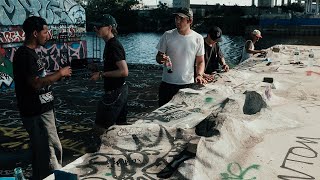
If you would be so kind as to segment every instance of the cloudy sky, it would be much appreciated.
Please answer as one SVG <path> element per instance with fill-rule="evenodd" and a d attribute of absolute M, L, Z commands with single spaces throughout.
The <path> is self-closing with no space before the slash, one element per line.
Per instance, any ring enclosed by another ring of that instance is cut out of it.
<path fill-rule="evenodd" d="M 212 5 L 219 3 L 219 4 L 232 5 L 236 4 L 244 6 L 247 5 L 245 6 L 251 5 L 252 0 L 190 0 L 190 3 L 193 4 L 214 4 Z M 154 5 L 158 4 L 159 1 L 164 2 L 170 4 L 172 4 L 172 0 L 143 0 L 143 2 L 147 5 Z"/>

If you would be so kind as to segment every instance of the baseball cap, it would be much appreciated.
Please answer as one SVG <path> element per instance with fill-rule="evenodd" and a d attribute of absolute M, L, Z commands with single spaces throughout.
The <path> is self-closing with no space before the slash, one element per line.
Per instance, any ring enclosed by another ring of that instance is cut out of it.
<path fill-rule="evenodd" d="M 262 38 L 261 33 L 259 30 L 253 30 L 252 33 L 254 35 L 257 37 Z"/>
<path fill-rule="evenodd" d="M 178 11 L 172 14 L 179 15 L 181 17 L 187 18 L 191 18 L 192 20 L 193 16 L 193 12 L 192 9 L 188 8 L 180 8 L 177 10 Z"/>
<path fill-rule="evenodd" d="M 208 33 L 210 36 L 210 37 L 213 41 L 220 42 L 222 41 L 221 35 L 222 37 L 222 31 L 219 27 L 215 26 L 214 26 L 211 28 L 210 29 Z"/>
<path fill-rule="evenodd" d="M 109 14 L 105 14 L 101 16 L 96 19 L 97 20 L 91 23 L 91 24 L 95 26 L 107 26 L 111 25 L 113 28 L 117 28 L 117 23 L 114 17 Z"/>

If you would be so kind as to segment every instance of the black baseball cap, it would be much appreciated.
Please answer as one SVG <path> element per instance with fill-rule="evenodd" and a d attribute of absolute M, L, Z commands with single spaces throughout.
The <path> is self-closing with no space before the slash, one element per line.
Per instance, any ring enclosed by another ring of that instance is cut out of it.
<path fill-rule="evenodd" d="M 181 17 L 188 18 L 192 19 L 193 17 L 193 13 L 192 9 L 188 8 L 180 8 L 177 10 L 178 11 L 172 14 L 179 15 Z"/>
<path fill-rule="evenodd" d="M 210 36 L 210 37 L 213 41 L 220 42 L 222 41 L 221 35 L 222 37 L 222 31 L 219 27 L 215 26 L 214 26 L 211 28 L 210 29 L 208 33 Z"/>
<path fill-rule="evenodd" d="M 110 24 L 113 28 L 117 28 L 117 23 L 114 17 L 109 14 L 105 14 L 101 16 L 96 19 L 97 20 L 91 23 L 91 24 L 95 26 L 101 26 L 99 27 L 105 26 L 109 26 Z"/>

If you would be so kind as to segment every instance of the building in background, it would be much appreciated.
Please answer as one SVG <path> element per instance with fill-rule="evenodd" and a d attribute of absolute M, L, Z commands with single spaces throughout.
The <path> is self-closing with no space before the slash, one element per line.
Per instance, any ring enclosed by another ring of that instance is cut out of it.
<path fill-rule="evenodd" d="M 292 5 L 292 3 L 296 3 L 304 7 L 305 10 L 305 14 L 308 14 L 319 15 L 319 2 L 320 0 L 293 0 L 295 1 L 287 0 L 281 0 L 281 4 L 279 6 L 285 6 Z M 278 6 L 278 2 L 277 0 L 258 0 L 258 7 L 262 7 L 271 8 L 275 6 Z M 255 4 L 255 0 L 252 0 L 252 6 L 256 5 Z"/>
<path fill-rule="evenodd" d="M 305 13 L 308 14 L 312 14 L 319 15 L 319 0 L 305 0 Z M 301 5 L 301 0 L 300 3 Z"/>

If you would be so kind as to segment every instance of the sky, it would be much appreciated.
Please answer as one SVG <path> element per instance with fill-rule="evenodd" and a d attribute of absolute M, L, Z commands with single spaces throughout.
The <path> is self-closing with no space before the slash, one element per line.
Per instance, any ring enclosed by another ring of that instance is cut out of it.
<path fill-rule="evenodd" d="M 190 4 L 209 4 L 214 5 L 218 3 L 222 5 L 222 4 L 229 5 L 234 5 L 236 4 L 242 6 L 250 6 L 252 2 L 252 0 L 190 0 Z M 144 4 L 149 5 L 154 5 L 158 4 L 158 1 L 164 2 L 170 4 L 172 4 L 172 0 L 143 0 Z"/>

